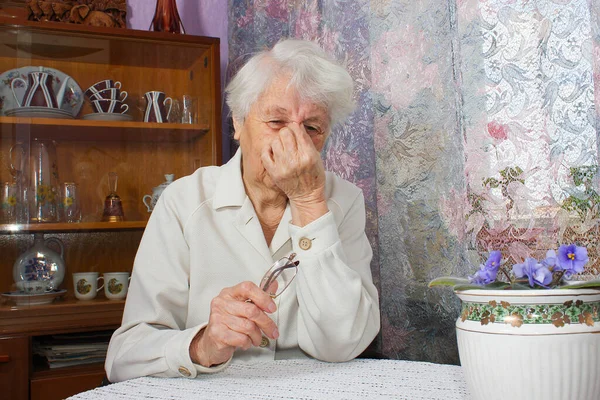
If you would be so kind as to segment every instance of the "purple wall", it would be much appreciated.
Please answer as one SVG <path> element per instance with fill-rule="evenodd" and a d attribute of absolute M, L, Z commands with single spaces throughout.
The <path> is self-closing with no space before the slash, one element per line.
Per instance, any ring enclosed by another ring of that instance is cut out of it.
<path fill-rule="evenodd" d="M 178 10 L 187 34 L 215 37 L 220 37 L 221 84 L 223 86 L 228 58 L 228 1 L 224 0 L 177 0 Z M 147 30 L 149 27 L 156 8 L 156 0 L 128 0 L 128 27 L 134 29 Z M 228 135 L 223 135 L 223 162 L 229 160 L 229 144 Z"/>

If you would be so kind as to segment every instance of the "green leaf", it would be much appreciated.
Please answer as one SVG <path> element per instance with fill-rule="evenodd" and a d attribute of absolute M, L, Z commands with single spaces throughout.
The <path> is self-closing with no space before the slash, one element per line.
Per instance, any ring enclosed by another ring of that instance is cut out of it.
<path fill-rule="evenodd" d="M 470 290 L 501 290 L 506 288 L 511 285 L 505 282 L 497 281 L 486 285 L 463 284 L 458 284 L 453 287 L 453 290 L 457 291 Z"/>
<path fill-rule="evenodd" d="M 468 279 L 453 277 L 450 276 L 446 277 L 440 277 L 433 280 L 429 282 L 428 287 L 441 286 L 453 286 L 461 284 L 465 284 L 468 283 Z"/>
<path fill-rule="evenodd" d="M 499 290 L 504 289 L 510 286 L 510 284 L 506 282 L 500 281 L 495 281 L 495 282 L 482 286 L 486 289 L 497 289 Z"/>
<path fill-rule="evenodd" d="M 573 284 L 569 284 L 557 287 L 560 289 L 568 289 L 589 288 L 596 288 L 600 289 L 600 279 L 596 279 L 598 280 L 594 280 Z"/>
<path fill-rule="evenodd" d="M 485 289 L 485 286 L 480 285 L 468 284 L 458 284 L 453 287 L 454 292 L 455 291 L 474 290 L 480 290 Z"/>

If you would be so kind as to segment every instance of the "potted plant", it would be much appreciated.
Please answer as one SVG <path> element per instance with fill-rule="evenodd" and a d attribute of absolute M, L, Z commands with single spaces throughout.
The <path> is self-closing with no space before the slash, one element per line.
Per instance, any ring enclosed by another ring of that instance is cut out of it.
<path fill-rule="evenodd" d="M 462 302 L 461 314 L 456 323 L 458 349 L 467 384 L 474 399 L 549 400 L 572 399 L 600 399 L 600 382 L 597 377 L 600 370 L 600 280 L 583 282 L 567 280 L 582 271 L 588 260 L 586 248 L 573 245 L 561 245 L 557 251 L 549 250 L 542 261 L 527 257 L 523 263 L 514 264 L 510 271 L 503 262 L 501 251 L 491 251 L 485 264 L 481 264 L 478 271 L 467 279 L 444 277 L 432 280 L 428 286 L 451 286 Z"/>

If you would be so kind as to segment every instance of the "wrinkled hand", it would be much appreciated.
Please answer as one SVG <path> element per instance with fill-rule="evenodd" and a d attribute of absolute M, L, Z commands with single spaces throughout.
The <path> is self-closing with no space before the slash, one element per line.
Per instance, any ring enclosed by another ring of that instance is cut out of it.
<path fill-rule="evenodd" d="M 251 282 L 243 282 L 235 286 L 223 289 L 218 296 L 213 299 L 210 306 L 210 315 L 208 324 L 192 341 L 189 351 L 193 362 L 207 367 L 225 362 L 232 356 L 237 347 L 246 350 L 252 346 L 259 346 L 261 342 L 263 333 L 271 339 L 277 339 L 279 335 L 276 324 L 266 314 L 276 311 L 276 305 L 268 294 Z"/>
<path fill-rule="evenodd" d="M 308 201 L 324 192 L 325 180 L 324 166 L 319 153 L 312 142 L 304 127 L 296 123 L 291 123 L 279 131 L 279 135 L 266 145 L 262 152 L 261 157 L 264 167 L 275 183 L 286 195 L 290 201 Z"/>
<path fill-rule="evenodd" d="M 303 126 L 293 122 L 280 130 L 278 136 L 265 146 L 261 153 L 261 159 L 266 171 L 274 182 L 285 194 L 289 199 L 292 210 L 293 222 L 301 226 L 306 224 L 326 213 L 327 209 L 325 199 L 325 173 L 323 163 L 320 154 Z"/>

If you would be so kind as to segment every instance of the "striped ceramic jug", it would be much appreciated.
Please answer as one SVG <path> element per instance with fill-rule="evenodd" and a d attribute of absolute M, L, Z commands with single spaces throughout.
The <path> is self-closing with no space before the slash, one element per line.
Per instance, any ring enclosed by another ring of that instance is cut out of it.
<path fill-rule="evenodd" d="M 69 77 L 66 77 L 56 94 L 53 87 L 54 76 L 48 72 L 45 72 L 41 66 L 38 71 L 29 72 L 27 81 L 20 77 L 14 78 L 11 82 L 11 89 L 19 107 L 29 107 L 33 106 L 40 107 L 59 108 L 62 103 L 67 84 Z M 18 98 L 15 92 L 15 84 L 20 81 L 25 87 L 25 93 L 22 100 Z"/>

